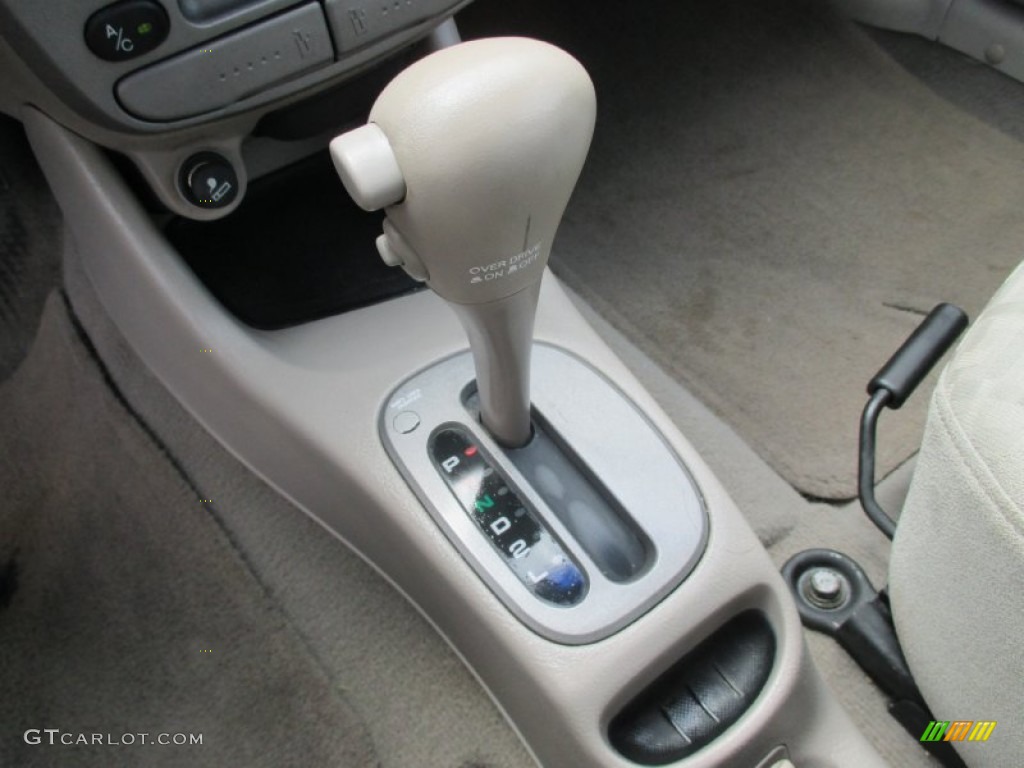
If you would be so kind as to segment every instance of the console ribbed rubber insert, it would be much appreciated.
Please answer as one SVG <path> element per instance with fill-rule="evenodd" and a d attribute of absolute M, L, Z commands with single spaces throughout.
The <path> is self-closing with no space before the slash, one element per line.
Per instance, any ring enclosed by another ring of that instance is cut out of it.
<path fill-rule="evenodd" d="M 775 636 L 762 614 L 751 611 L 735 617 L 688 654 L 638 697 L 611 722 L 609 737 L 616 749 L 627 758 L 644 765 L 663 765 L 693 754 L 711 742 L 737 721 L 759 695 L 771 671 L 775 654 Z"/>

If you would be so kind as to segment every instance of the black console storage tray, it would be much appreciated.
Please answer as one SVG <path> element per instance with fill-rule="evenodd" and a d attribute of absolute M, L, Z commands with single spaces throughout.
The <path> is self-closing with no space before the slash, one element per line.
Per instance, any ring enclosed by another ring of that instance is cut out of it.
<path fill-rule="evenodd" d="M 684 657 L 628 705 L 610 724 L 609 740 L 624 757 L 644 765 L 664 765 L 691 755 L 714 740 L 739 719 L 758 696 L 769 676 L 774 662 L 776 644 L 774 635 L 765 617 L 758 612 L 748 611 L 732 619 Z"/>
<path fill-rule="evenodd" d="M 209 223 L 174 217 L 167 225 L 166 236 L 210 292 L 239 320 L 260 330 L 287 327 L 368 305 L 421 288 L 400 269 L 387 267 L 380 259 L 374 243 L 381 230 L 382 213 L 367 213 L 358 208 L 346 194 L 326 151 L 251 184 L 243 204 L 229 216 Z"/>

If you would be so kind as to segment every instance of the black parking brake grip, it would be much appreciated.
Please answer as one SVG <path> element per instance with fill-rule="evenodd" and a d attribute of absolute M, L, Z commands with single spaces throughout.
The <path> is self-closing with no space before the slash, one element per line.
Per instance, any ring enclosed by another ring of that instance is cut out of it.
<path fill-rule="evenodd" d="M 882 388 L 890 393 L 886 406 L 893 409 L 899 409 L 938 361 L 948 350 L 968 325 L 968 316 L 961 308 L 948 303 L 941 303 L 934 308 L 917 328 L 868 384 L 867 392 L 872 395 Z"/>
<path fill-rule="evenodd" d="M 858 479 L 858 496 L 867 515 L 891 541 L 895 533 L 896 524 L 877 502 L 874 491 L 875 475 L 876 431 L 878 418 L 884 408 L 899 409 L 968 325 L 968 316 L 961 308 L 948 303 L 941 303 L 935 307 L 869 383 L 867 389 L 871 396 L 862 414 L 860 428 Z"/>

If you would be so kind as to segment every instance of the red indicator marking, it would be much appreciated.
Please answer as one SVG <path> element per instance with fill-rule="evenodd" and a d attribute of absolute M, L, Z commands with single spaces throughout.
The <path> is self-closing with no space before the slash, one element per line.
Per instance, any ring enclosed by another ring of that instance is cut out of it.
<path fill-rule="evenodd" d="M 464 455 L 468 457 L 474 456 L 478 451 L 477 446 L 472 445 L 464 450 Z"/>

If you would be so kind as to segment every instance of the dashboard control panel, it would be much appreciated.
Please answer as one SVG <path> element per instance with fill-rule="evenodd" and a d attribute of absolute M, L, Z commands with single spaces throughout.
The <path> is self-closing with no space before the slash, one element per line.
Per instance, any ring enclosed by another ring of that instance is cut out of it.
<path fill-rule="evenodd" d="M 345 80 L 429 33 L 471 0 L 177 0 L 0 0 L 0 36 L 3 42 L 58 99 L 88 121 L 104 128 L 147 134 L 187 126 L 281 102 L 286 97 Z"/>
<path fill-rule="evenodd" d="M 407 63 L 459 40 L 453 16 L 472 0 L 173 0 L 0 0 L 0 110 L 17 116 L 24 107 L 36 109 L 90 141 L 128 156 L 167 211 L 208 222 L 232 214 L 245 198 L 250 180 L 318 150 L 318 141 L 363 109 L 367 83 L 379 91 L 378 73 L 392 72 L 394 61 Z M 252 142 L 267 118 L 285 115 L 278 123 L 290 122 L 285 137 L 266 132 Z M 197 172 L 194 155 L 209 151 L 222 156 L 215 180 L 211 166 Z"/>

